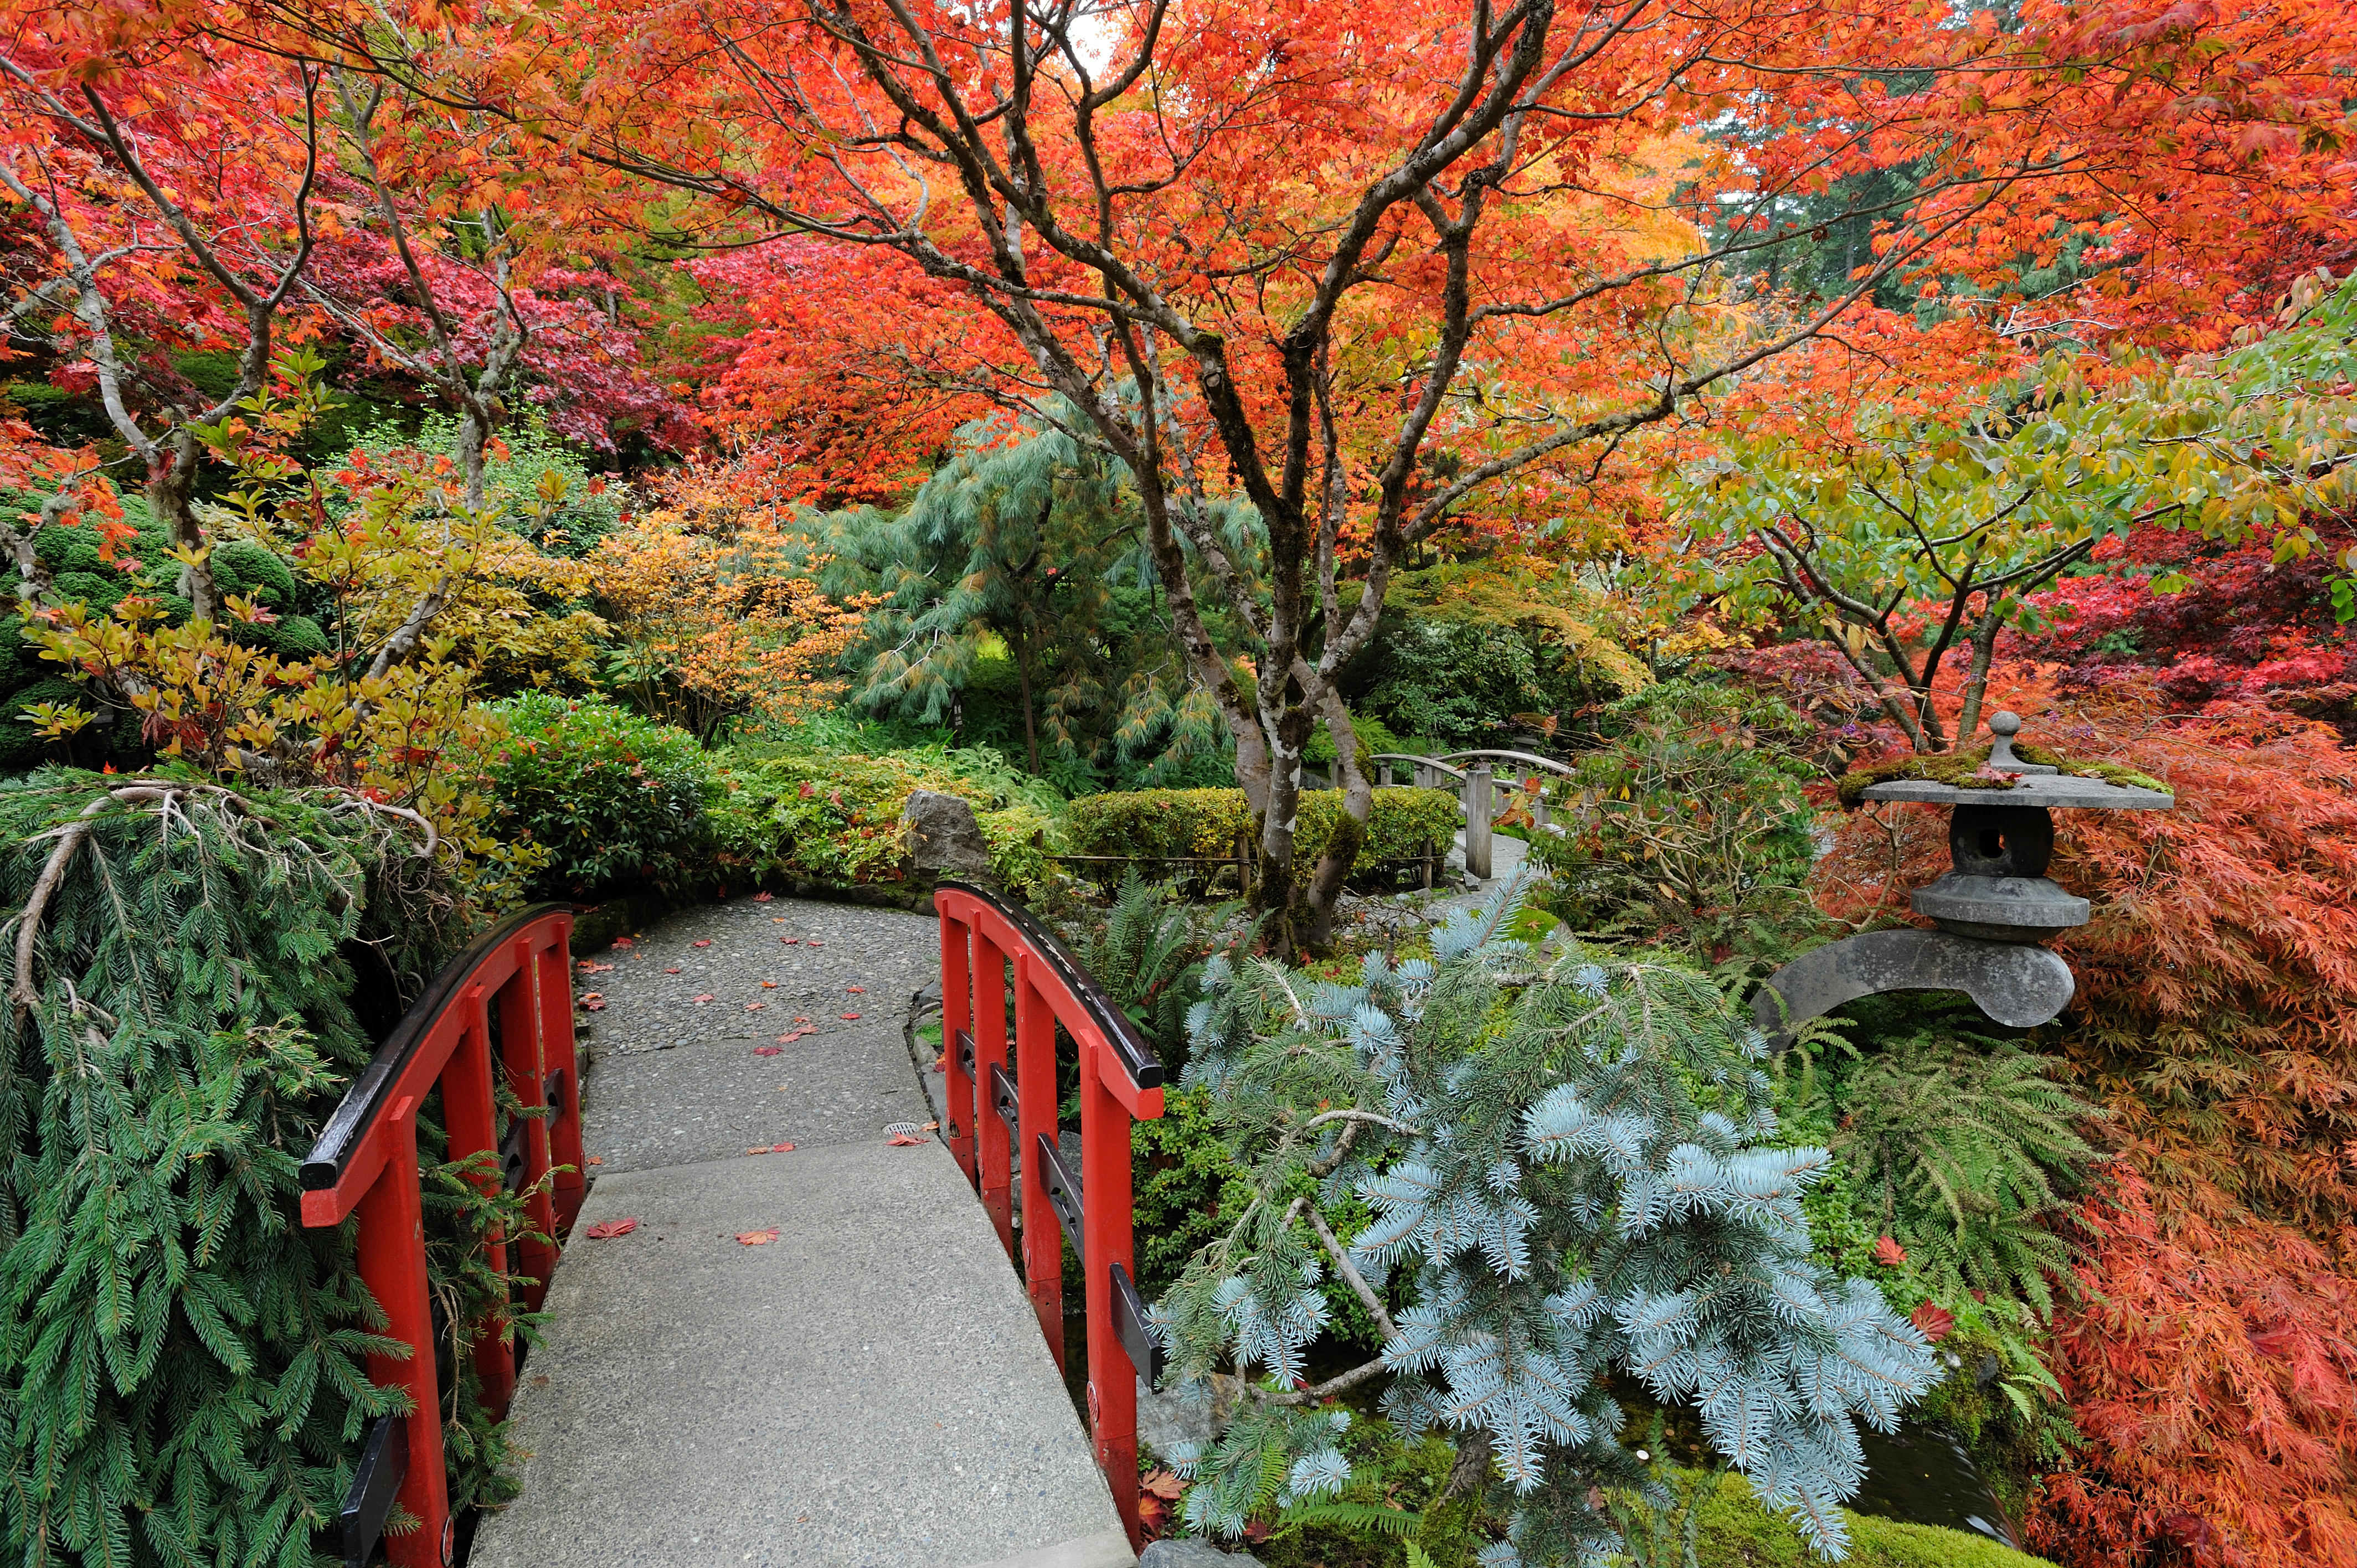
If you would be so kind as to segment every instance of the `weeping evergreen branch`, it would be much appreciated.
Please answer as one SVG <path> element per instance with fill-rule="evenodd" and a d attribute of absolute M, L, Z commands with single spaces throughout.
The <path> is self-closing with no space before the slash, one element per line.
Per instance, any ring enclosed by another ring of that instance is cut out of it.
<path fill-rule="evenodd" d="M 298 1223 L 298 1164 L 372 1043 L 353 1013 L 351 954 L 375 947 L 392 977 L 431 972 L 443 917 L 464 905 L 417 855 L 414 827 L 336 791 L 240 792 L 184 779 L 115 779 L 52 769 L 0 784 L 0 905 L 18 972 L 0 1025 L 0 1533 L 24 1564 L 323 1563 L 365 1423 L 406 1397 L 370 1385 L 364 1358 L 404 1349 L 376 1335 L 384 1321 L 353 1269 L 351 1229 L 308 1230 Z M 456 1228 L 478 1227 L 479 1204 L 462 1204 Z"/>
<path fill-rule="evenodd" d="M 1351 1380 L 1387 1374 L 1383 1408 L 1405 1434 L 1442 1429 L 1492 1451 L 1513 1511 L 1510 1536 L 1480 1553 L 1485 1565 L 1593 1562 L 1625 1547 L 1602 1498 L 1649 1484 L 1648 1467 L 1618 1443 L 1621 1416 L 1603 1381 L 1616 1369 L 1700 1410 L 1706 1437 L 1828 1556 L 1844 1549 L 1838 1506 L 1864 1478 L 1856 1421 L 1886 1430 L 1934 1380 L 1930 1347 L 1866 1282 L 1835 1277 L 1813 1262 L 1800 1194 L 1829 1167 L 1826 1150 L 1778 1147 L 1761 1036 L 1738 1021 L 1707 976 L 1679 967 L 1567 955 L 1550 963 L 1505 936 L 1521 902 L 1512 889 L 1435 933 L 1435 958 L 1394 965 L 1371 954 L 1355 985 L 1318 981 L 1267 962 L 1211 960 L 1193 1014 L 1189 1083 L 1208 1087 L 1232 1154 L 1255 1194 L 1157 1306 L 1178 1388 L 1197 1390 L 1223 1367 L 1265 1375 L 1254 1400 L 1211 1452 L 1184 1454 L 1189 1528 L 1232 1536 L 1254 1516 L 1330 1498 L 1350 1475 L 1332 1436 L 1348 1414 L 1316 1404 Z M 1303 1390 L 1308 1350 L 1328 1325 L 1321 1283 L 1332 1269 L 1377 1294 L 1396 1269 L 1414 1270 L 1415 1301 L 1392 1325 L 1379 1362 Z M 1354 1193 L 1377 1214 L 1346 1251 L 1307 1217 Z"/>

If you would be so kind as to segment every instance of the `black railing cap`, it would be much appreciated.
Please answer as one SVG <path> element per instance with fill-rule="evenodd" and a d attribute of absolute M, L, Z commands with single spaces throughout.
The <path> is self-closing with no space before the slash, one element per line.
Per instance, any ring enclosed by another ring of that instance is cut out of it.
<path fill-rule="evenodd" d="M 414 1053 L 485 960 L 529 927 L 556 913 L 570 913 L 569 904 L 552 902 L 528 907 L 483 934 L 437 972 L 417 1002 L 407 1010 L 350 1086 L 300 1167 L 299 1187 L 306 1191 L 332 1189 L 386 1105 L 387 1097 Z M 570 957 L 567 953 L 567 984 L 561 1005 L 571 1006 Z"/>
<path fill-rule="evenodd" d="M 943 879 L 937 886 L 974 897 L 1017 927 L 1035 950 L 1057 972 L 1114 1050 L 1132 1082 L 1141 1090 L 1163 1086 L 1164 1077 L 1160 1060 L 1125 1012 L 1120 1009 L 1051 929 L 1027 908 L 992 889 L 953 879 Z"/>

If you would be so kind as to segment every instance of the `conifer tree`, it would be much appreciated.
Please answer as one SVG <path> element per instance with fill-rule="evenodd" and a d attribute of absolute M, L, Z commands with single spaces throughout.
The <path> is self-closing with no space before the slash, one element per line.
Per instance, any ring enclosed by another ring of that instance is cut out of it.
<path fill-rule="evenodd" d="M 1125 469 L 1059 426 L 983 422 L 961 433 L 965 445 L 896 514 L 864 507 L 826 519 L 824 588 L 836 595 L 876 594 L 883 600 L 868 616 L 865 675 L 853 699 L 871 710 L 929 725 L 944 724 L 991 639 L 1003 641 L 1017 670 L 1028 767 L 1041 774 L 1044 753 L 1083 754 L 1094 749 L 1081 736 L 1091 719 L 1108 719 L 1122 762 L 1159 754 L 1166 771 L 1222 748 L 1227 739 L 1210 697 L 1196 692 L 1166 631 L 1130 638 L 1119 627 L 1114 588 L 1125 581 L 1151 592 L 1157 579 Z"/>
<path fill-rule="evenodd" d="M 1460 1451 L 1458 1486 L 1483 1484 L 1493 1463 L 1513 1506 L 1510 1535 L 1480 1552 L 1485 1565 L 1598 1562 L 1619 1544 L 1601 1489 L 1646 1485 L 1646 1467 L 1618 1441 L 1623 1416 L 1604 1386 L 1608 1372 L 1633 1375 L 1659 1399 L 1697 1405 L 1706 1439 L 1830 1556 L 1846 1543 L 1837 1506 L 1864 1478 L 1856 1420 L 1887 1430 L 1934 1379 L 1930 1346 L 1866 1281 L 1835 1277 L 1813 1261 L 1800 1194 L 1831 1165 L 1824 1149 L 1777 1147 L 1762 1040 L 1699 972 L 1653 962 L 1605 962 L 1577 948 L 1553 959 L 1501 935 L 1521 905 L 1514 889 L 1437 930 L 1434 961 L 1367 958 L 1357 985 L 1318 981 L 1265 961 L 1211 961 L 1193 1015 L 1189 1082 L 1204 1086 L 1255 1197 L 1157 1307 L 1178 1388 L 1199 1391 L 1223 1363 L 1264 1379 L 1215 1449 L 1179 1455 L 1192 1482 L 1184 1516 L 1190 1530 L 1233 1535 L 1253 1512 L 1331 1495 L 1350 1474 L 1334 1439 L 1349 1417 L 1322 1401 L 1387 1374 L 1383 1410 L 1406 1432 L 1450 1431 Z M 1329 1314 L 1318 1285 L 1330 1269 L 1350 1283 L 1383 1331 L 1380 1359 L 1304 1388 L 1305 1354 Z M 1346 1247 L 1325 1211 L 1355 1192 L 1377 1215 Z M 1394 1318 L 1383 1293 L 1396 1269 L 1413 1270 L 1413 1305 Z"/>

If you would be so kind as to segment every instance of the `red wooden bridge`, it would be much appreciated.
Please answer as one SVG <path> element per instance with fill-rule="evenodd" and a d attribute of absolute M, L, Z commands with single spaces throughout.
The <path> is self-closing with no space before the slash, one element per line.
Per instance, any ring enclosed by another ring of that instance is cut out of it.
<path fill-rule="evenodd" d="M 479 940 L 440 975 L 355 1082 L 303 1167 L 305 1224 L 357 1222 L 360 1270 L 410 1354 L 374 1359 L 371 1375 L 410 1391 L 412 1411 L 374 1423 L 341 1519 L 347 1563 L 610 1568 L 620 1563 L 1019 1564 L 1082 1568 L 1132 1562 L 1138 1540 L 1136 1391 L 1157 1355 L 1132 1276 L 1130 1124 L 1162 1113 L 1161 1069 L 1152 1051 L 1052 934 L 1026 911 L 985 890 L 951 884 L 937 893 L 937 949 L 908 916 L 849 960 L 937 964 L 943 1013 L 939 1136 L 910 1147 L 908 1122 L 834 1136 L 827 1106 L 803 1110 L 820 1127 L 760 1162 L 647 1155 L 630 1127 L 684 1137 L 701 1105 L 785 1050 L 688 1038 L 621 1053 L 610 1110 L 594 1056 L 586 1122 L 567 908 L 527 909 Z M 494 1316 L 476 1339 L 477 1384 L 530 1451 L 521 1498 L 503 1512 L 462 1521 L 447 1494 L 444 1425 L 455 1414 L 454 1368 L 437 1361 L 422 1218 L 416 1117 L 437 1089 L 451 1160 L 490 1151 L 482 1177 L 526 1196 L 536 1236 L 491 1239 L 489 1262 L 512 1281 L 508 1312 L 547 1312 L 536 1349 Z M 866 1094 L 884 1108 L 916 1078 L 901 1019 L 845 1011 L 801 1074 L 815 1101 Z M 681 972 L 716 939 L 682 931 L 640 937 L 611 990 Z M 789 919 L 749 902 L 693 915 L 749 945 Z M 1059 1056 L 1079 1081 L 1078 1168 L 1058 1116 Z M 641 1150 L 592 1185 L 603 1116 L 615 1147 Z M 802 924 L 883 919 L 872 912 L 792 906 Z M 1086 1282 L 1078 1315 L 1062 1299 L 1067 1243 Z M 682 1010 L 649 985 L 642 1035 Z M 619 1240 L 558 1245 L 602 1219 Z M 498 1084 L 538 1115 L 502 1115 Z M 784 1101 L 726 1115 L 796 1115 Z"/>

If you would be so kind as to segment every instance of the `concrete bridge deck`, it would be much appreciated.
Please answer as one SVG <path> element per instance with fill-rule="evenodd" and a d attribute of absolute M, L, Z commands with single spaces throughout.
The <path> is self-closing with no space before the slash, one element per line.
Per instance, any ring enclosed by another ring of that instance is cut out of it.
<path fill-rule="evenodd" d="M 913 915 L 835 906 L 743 899 L 683 913 L 594 961 L 615 966 L 576 976 L 601 1003 L 586 1033 L 585 1131 L 597 1180 L 552 1285 L 544 1343 L 528 1356 L 512 1430 L 530 1455 L 519 1499 L 478 1530 L 473 1568 L 1104 1568 L 1135 1562 L 1031 1309 L 982 1208 L 938 1140 L 894 1146 L 884 1129 L 935 1117 L 901 1031 L 909 1000 L 939 969 L 934 923 Z M 591 1240 L 591 1226 L 635 1219 L 627 1234 Z"/>

